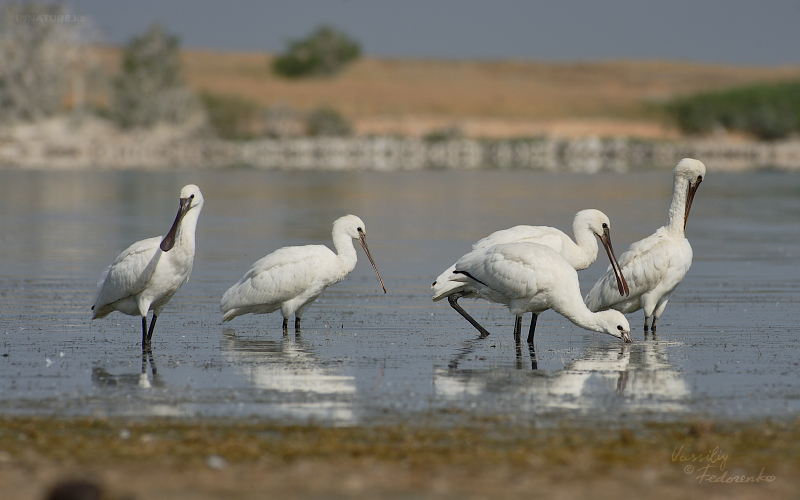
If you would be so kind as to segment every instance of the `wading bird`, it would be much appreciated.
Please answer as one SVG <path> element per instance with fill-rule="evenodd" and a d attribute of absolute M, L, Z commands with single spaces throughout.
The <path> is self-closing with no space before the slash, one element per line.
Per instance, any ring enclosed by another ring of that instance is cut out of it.
<path fill-rule="evenodd" d="M 470 252 L 459 259 L 449 280 L 468 285 L 478 297 L 507 306 L 511 314 L 515 316 L 514 339 L 519 344 L 522 316 L 529 311 L 535 315 L 527 338 L 529 345 L 533 343 L 536 316 L 548 309 L 552 309 L 582 328 L 611 335 L 627 342 L 631 341 L 628 321 L 622 313 L 614 311 L 591 312 L 582 301 L 577 273 L 571 264 L 549 247 L 534 243 L 509 243 L 495 245 Z M 473 320 L 466 318 L 485 336 L 490 333 Z"/>
<path fill-rule="evenodd" d="M 300 321 L 304 312 L 322 293 L 328 286 L 340 282 L 356 267 L 357 255 L 352 240 L 358 240 L 374 268 L 385 294 L 385 287 L 367 246 L 364 223 L 358 216 L 348 215 L 336 220 L 333 225 L 332 237 L 337 253 L 322 245 L 293 246 L 281 248 L 257 261 L 237 283 L 225 292 L 222 298 L 220 308 L 223 315 L 223 322 L 247 313 L 260 314 L 270 313 L 280 309 L 283 317 L 283 329 L 285 334 L 289 317 L 295 315 L 295 330 L 299 330 Z"/>
<path fill-rule="evenodd" d="M 629 284 L 630 293 L 629 297 L 621 297 L 615 292 L 611 269 L 596 283 L 584 300 L 591 311 L 613 309 L 626 313 L 631 313 L 643 308 L 645 318 L 644 323 L 645 334 L 650 328 L 655 333 L 657 320 L 663 312 L 672 293 L 687 273 L 692 263 L 693 254 L 691 246 L 684 234 L 689 213 L 696 191 L 706 174 L 705 165 L 700 161 L 686 157 L 678 163 L 674 170 L 673 192 L 666 225 L 658 229 L 653 235 L 632 244 L 619 260 L 622 274 Z"/>
<path fill-rule="evenodd" d="M 546 226 L 532 226 L 522 225 L 495 232 L 473 244 L 473 251 L 487 248 L 493 245 L 520 242 L 538 243 L 554 250 L 577 271 L 588 268 L 597 258 L 598 248 L 596 237 L 600 240 L 605 249 L 612 267 L 617 264 L 610 237 L 610 221 L 604 213 L 595 209 L 586 209 L 577 213 L 573 222 L 574 241 L 563 232 L 555 228 Z M 451 306 L 484 335 L 489 335 L 457 302 L 459 298 L 465 297 L 470 298 L 475 296 L 478 291 L 468 283 L 458 279 L 452 279 L 455 269 L 454 264 L 441 274 L 432 285 L 434 302 L 446 297 Z M 624 294 L 628 292 L 627 284 L 620 274 L 618 281 L 619 294 Z M 531 333 L 535 328 L 537 314 L 532 314 Z"/>
<path fill-rule="evenodd" d="M 194 185 L 188 185 L 182 188 L 180 195 L 180 208 L 173 224 L 167 235 L 138 241 L 123 251 L 105 271 L 98 284 L 99 291 L 94 301 L 92 319 L 102 318 L 115 311 L 142 318 L 142 348 L 149 346 L 157 318 L 170 299 L 190 277 L 195 253 L 195 234 L 197 222 L 204 202 L 200 189 Z M 147 314 L 151 309 L 153 313 L 148 331 L 147 325 Z"/>

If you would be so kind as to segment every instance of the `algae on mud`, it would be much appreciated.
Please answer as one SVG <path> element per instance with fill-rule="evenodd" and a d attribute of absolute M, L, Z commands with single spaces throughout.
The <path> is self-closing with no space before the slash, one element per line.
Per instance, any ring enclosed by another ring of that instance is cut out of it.
<path fill-rule="evenodd" d="M 579 427 L 570 424 L 544 429 L 516 424 L 500 418 L 470 419 L 467 426 L 409 425 L 335 427 L 266 424 L 254 420 L 231 422 L 217 420 L 194 422 L 170 419 L 94 419 L 4 418 L 0 423 L 0 475 L 7 500 L 40 497 L 47 488 L 65 478 L 88 478 L 104 486 L 113 498 L 256 498 L 267 493 L 278 498 L 508 498 L 531 492 L 563 498 L 581 498 L 588 494 L 598 498 L 673 498 L 677 495 L 703 495 L 747 498 L 768 495 L 772 498 L 790 498 L 800 486 L 800 448 L 794 445 L 800 438 L 798 425 L 768 423 L 749 425 L 700 421 L 646 425 L 634 431 L 622 424 L 601 428 Z M 726 463 L 707 460 L 714 453 L 726 456 Z M 706 480 L 698 479 L 705 464 L 710 464 Z M 743 482 L 733 479 L 760 477 L 773 479 Z M 726 479 L 714 482 L 712 475 Z M 214 466 L 208 460 L 217 457 Z"/>

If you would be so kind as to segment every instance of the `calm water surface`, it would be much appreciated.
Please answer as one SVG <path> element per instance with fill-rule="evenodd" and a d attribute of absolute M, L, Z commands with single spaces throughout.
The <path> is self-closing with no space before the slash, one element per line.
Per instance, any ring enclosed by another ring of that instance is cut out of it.
<path fill-rule="evenodd" d="M 513 320 L 506 309 L 481 302 L 461 301 L 494 334 L 484 339 L 445 303 L 431 303 L 429 283 L 477 240 L 495 230 L 523 223 L 557 226 L 571 234 L 571 219 L 580 208 L 599 208 L 611 217 L 613 242 L 618 253 L 664 224 L 671 191 L 671 172 L 587 175 L 513 171 L 360 173 L 270 172 L 237 169 L 193 172 L 0 172 L 0 410 L 1 414 L 215 417 L 250 417 L 344 425 L 424 419 L 457 419 L 459 414 L 498 416 L 550 426 L 565 418 L 636 422 L 700 417 L 731 420 L 799 418 L 800 412 L 800 175 L 769 172 L 724 175 L 711 168 L 693 205 L 687 233 L 696 254 L 693 266 L 660 319 L 658 337 L 644 339 L 641 312 L 629 315 L 635 343 L 625 346 L 616 339 L 582 330 L 551 311 L 541 316 L 537 328 L 535 371 L 527 347 L 517 354 L 512 337 Z M 384 294 L 362 251 L 355 272 L 329 290 L 305 313 L 302 335 L 282 336 L 280 314 L 241 317 L 221 325 L 219 297 L 260 257 L 283 245 L 330 243 L 331 222 L 349 212 L 365 220 L 370 248 L 390 293 Z M 166 233 L 173 220 L 181 187 L 190 182 L 200 185 L 206 201 L 198 226 L 196 258 L 192 278 L 173 299 L 157 322 L 152 358 L 141 358 L 140 319 L 117 314 L 91 322 L 90 308 L 98 278 L 120 251 L 136 240 Z M 580 276 L 584 292 L 606 271 L 607 259 L 603 256 Z"/>

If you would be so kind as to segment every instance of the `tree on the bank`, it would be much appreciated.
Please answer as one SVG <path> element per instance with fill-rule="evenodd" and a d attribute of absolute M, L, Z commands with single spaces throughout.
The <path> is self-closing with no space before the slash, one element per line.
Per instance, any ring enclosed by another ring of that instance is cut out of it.
<path fill-rule="evenodd" d="M 145 33 L 132 39 L 125 47 L 123 55 L 122 72 L 114 81 L 111 114 L 112 118 L 124 127 L 139 127 L 150 126 L 160 122 L 177 124 L 185 122 L 199 109 L 197 99 L 181 79 L 180 43 L 178 37 L 168 33 L 158 24 L 152 24 Z"/>
<path fill-rule="evenodd" d="M 75 16 L 67 16 L 62 5 L 42 5 L 35 3 L 14 4 L 9 2 L 0 9 L 0 122 L 35 121 L 58 113 L 64 109 L 65 95 L 69 86 L 70 66 L 75 64 L 79 54 L 79 35 L 80 23 L 69 21 Z"/>
<path fill-rule="evenodd" d="M 289 41 L 286 51 L 273 60 L 272 65 L 274 73 L 291 78 L 296 78 L 320 76 L 331 76 L 342 70 L 346 65 L 359 58 L 361 53 L 360 45 L 344 33 L 332 27 L 323 25 L 318 28 L 305 38 Z"/>

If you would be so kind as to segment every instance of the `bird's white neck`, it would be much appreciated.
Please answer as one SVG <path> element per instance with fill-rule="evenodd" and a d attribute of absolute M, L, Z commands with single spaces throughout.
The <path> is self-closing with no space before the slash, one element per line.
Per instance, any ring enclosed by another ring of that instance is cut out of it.
<path fill-rule="evenodd" d="M 357 254 L 353 242 L 353 238 L 343 232 L 333 232 L 333 243 L 336 250 L 338 258 L 342 264 L 345 274 L 349 273 L 355 268 L 357 260 Z"/>
<path fill-rule="evenodd" d="M 578 326 L 587 330 L 590 330 L 594 332 L 603 332 L 603 324 L 601 316 L 599 313 L 594 313 L 585 306 L 581 307 L 576 307 L 572 309 L 567 313 L 560 311 L 556 311 L 558 312 Z"/>
<path fill-rule="evenodd" d="M 196 227 L 200 213 L 200 209 L 191 209 L 186 214 L 179 225 L 176 235 L 175 245 L 173 249 L 177 248 L 182 252 L 190 252 L 193 256 L 195 249 L 195 239 Z"/>
<path fill-rule="evenodd" d="M 668 214 L 668 222 L 665 227 L 670 233 L 682 236 L 684 235 L 684 228 L 687 196 L 689 184 L 688 180 L 682 177 L 676 177 L 674 181 L 673 192 Z"/>
<path fill-rule="evenodd" d="M 582 328 L 598 332 L 603 332 L 602 319 L 601 314 L 590 311 L 583 302 L 582 300 L 570 300 L 568 304 L 553 304 L 552 309 L 565 317 L 574 324 Z M 580 295 L 577 295 L 578 299 L 580 299 Z"/>
<path fill-rule="evenodd" d="M 587 268 L 596 260 L 598 251 L 598 245 L 596 235 L 586 226 L 573 227 L 575 242 L 578 244 L 569 244 L 566 250 L 569 255 L 565 259 L 577 270 L 582 270 Z"/>

